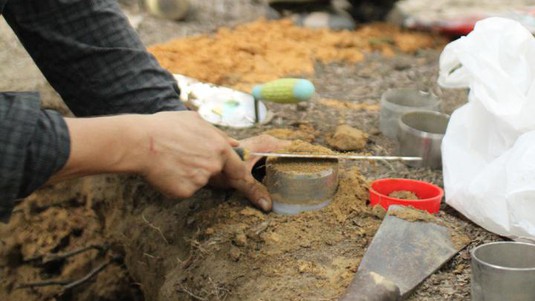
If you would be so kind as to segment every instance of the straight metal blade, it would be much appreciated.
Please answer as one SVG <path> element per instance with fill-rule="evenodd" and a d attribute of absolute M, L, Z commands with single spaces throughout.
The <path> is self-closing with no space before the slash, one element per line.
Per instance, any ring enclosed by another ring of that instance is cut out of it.
<path fill-rule="evenodd" d="M 325 154 L 311 154 L 289 153 L 279 153 L 257 152 L 251 152 L 248 154 L 255 156 L 271 157 L 294 158 L 322 159 L 338 159 L 361 160 L 373 160 L 408 161 L 419 161 L 423 159 L 420 157 L 396 156 L 378 156 L 356 155 L 345 155 L 343 154 L 339 155 L 335 154 L 331 155 Z"/>

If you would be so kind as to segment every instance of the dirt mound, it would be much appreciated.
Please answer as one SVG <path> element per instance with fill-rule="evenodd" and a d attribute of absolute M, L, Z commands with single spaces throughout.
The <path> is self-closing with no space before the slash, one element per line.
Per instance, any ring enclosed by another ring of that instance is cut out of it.
<path fill-rule="evenodd" d="M 364 149 L 367 143 L 368 136 L 369 135 L 358 129 L 352 127 L 346 124 L 343 124 L 338 126 L 332 134 L 327 136 L 326 141 L 329 146 L 335 149 L 343 151 L 355 151 Z"/>
<path fill-rule="evenodd" d="M 354 31 L 333 31 L 326 29 L 312 29 L 295 26 L 290 20 L 271 21 L 259 20 L 232 28 L 222 28 L 212 35 L 202 35 L 183 38 L 150 47 L 149 51 L 154 54 L 162 66 L 172 72 L 188 76 L 203 81 L 249 91 L 253 85 L 291 75 L 310 75 L 314 73 L 314 66 L 317 62 L 326 63 L 338 62 L 355 63 L 364 60 L 366 53 L 379 52 L 387 56 L 392 56 L 397 52 L 414 52 L 420 49 L 442 47 L 446 41 L 436 36 L 417 32 L 407 32 L 395 26 L 382 23 L 366 25 Z"/>

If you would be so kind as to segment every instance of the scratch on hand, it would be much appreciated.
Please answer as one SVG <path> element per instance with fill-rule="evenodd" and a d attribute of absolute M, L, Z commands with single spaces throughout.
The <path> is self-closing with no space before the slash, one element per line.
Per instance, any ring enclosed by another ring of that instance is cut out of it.
<path fill-rule="evenodd" d="M 152 137 L 150 137 L 149 148 L 149 152 L 152 153 L 156 154 L 157 152 L 156 148 L 155 147 L 154 138 Z"/>

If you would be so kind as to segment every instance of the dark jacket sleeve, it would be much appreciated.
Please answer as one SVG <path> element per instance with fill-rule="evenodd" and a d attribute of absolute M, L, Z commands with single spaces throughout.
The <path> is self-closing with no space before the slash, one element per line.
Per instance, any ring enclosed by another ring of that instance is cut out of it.
<path fill-rule="evenodd" d="M 40 69 L 74 114 L 78 116 L 88 116 L 127 113 L 154 113 L 159 111 L 180 110 L 186 109 L 179 100 L 179 90 L 172 76 L 159 65 L 153 56 L 148 53 L 135 31 L 130 25 L 115 0 L 9 0 L 4 8 L 4 16 Z"/>
<path fill-rule="evenodd" d="M 185 109 L 178 96 L 179 90 L 171 74 L 164 70 L 146 50 L 136 33 L 130 26 L 115 0 L 7 0 L 0 0 L 0 11 L 52 86 L 56 89 L 73 113 L 78 116 L 90 116 L 129 113 L 139 113 L 143 114 Z M 4 220 L 10 213 L 17 199 L 28 195 L 41 186 L 67 162 L 70 146 L 68 130 L 63 118 L 56 112 L 40 109 L 39 95 L 35 93 L 0 93 L 0 220 Z"/>
<path fill-rule="evenodd" d="M 0 221 L 4 221 L 8 218 L 17 199 L 28 195 L 41 186 L 57 171 L 64 166 L 69 155 L 70 143 L 67 127 L 63 118 L 56 111 L 40 110 L 39 94 L 35 93 L 14 93 L 0 93 Z"/>

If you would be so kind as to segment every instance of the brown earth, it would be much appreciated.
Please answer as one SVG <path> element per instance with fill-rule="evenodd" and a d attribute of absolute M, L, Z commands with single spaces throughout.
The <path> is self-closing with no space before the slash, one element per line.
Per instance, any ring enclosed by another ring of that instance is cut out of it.
<path fill-rule="evenodd" d="M 0 225 L 0 300 L 261 300 L 336 300 L 348 285 L 385 212 L 380 208 L 367 206 L 367 184 L 377 178 L 400 177 L 424 180 L 442 186 L 441 172 L 422 168 L 410 168 L 399 162 L 348 161 L 340 163 L 340 184 L 333 202 L 322 210 L 291 216 L 261 213 L 232 191 L 204 189 L 188 200 L 167 200 L 136 176 L 96 176 L 44 188 L 22 202 L 8 225 Z M 190 37 L 150 48 L 170 70 L 219 84 L 247 90 L 254 84 L 282 76 L 305 76 L 315 83 L 317 94 L 311 101 L 303 105 L 267 104 L 275 116 L 271 123 L 248 129 L 223 129 L 239 139 L 267 131 L 275 136 L 310 141 L 322 146 L 340 123 L 362 130 L 369 137 L 363 152 L 379 155 L 387 155 L 396 153 L 396 143 L 380 134 L 378 129 L 379 99 L 382 92 L 391 87 L 414 87 L 434 93 L 442 99 L 444 112 L 449 113 L 466 101 L 466 90 L 443 90 L 436 85 L 437 63 L 444 40 L 440 37 L 418 32 L 410 32 L 390 26 L 364 27 L 354 33 L 309 32 L 286 23 L 261 20 L 238 28 L 238 40 L 247 37 L 246 28 L 254 29 L 261 46 L 249 42 L 237 43 L 232 29 L 220 29 L 212 34 Z M 437 216 L 445 226 L 469 236 L 470 244 L 415 290 L 408 300 L 468 300 L 470 293 L 470 249 L 482 243 L 501 239 L 466 220 L 445 203 Z M 223 19 L 229 15 L 212 14 L 214 28 L 206 28 L 208 16 L 196 15 L 203 23 L 193 19 L 178 25 L 146 17 L 138 29 L 145 41 L 162 42 L 182 26 L 196 34 L 212 30 L 223 23 L 245 21 L 245 17 L 235 16 L 229 21 Z M 283 62 L 274 58 L 275 66 L 294 58 L 298 60 L 282 71 L 270 66 L 255 64 L 229 72 L 237 61 L 230 61 L 236 51 L 242 52 L 241 60 L 245 62 L 257 52 L 285 57 Z M 57 285 L 36 287 L 34 282 L 80 279 L 105 263 L 104 269 L 74 288 Z M 264 40 L 272 25 L 284 32 L 294 33 L 304 41 L 277 49 L 272 41 L 285 39 L 281 32 L 272 33 L 273 40 Z M 174 46 L 189 69 L 172 69 L 157 53 L 173 52 Z M 318 56 L 307 56 L 319 36 L 332 36 L 322 43 L 325 53 Z M 257 16 L 260 4 L 245 4 L 249 13 L 242 16 Z M 57 258 L 89 246 L 94 248 L 67 258 Z M 286 54 L 297 49 L 299 55 Z M 33 287 L 19 287 L 34 283 Z"/>
<path fill-rule="evenodd" d="M 400 191 L 395 191 L 391 192 L 388 196 L 395 198 L 402 199 L 411 200 L 415 200 L 419 199 L 414 192 L 405 190 L 398 190 Z"/>
<path fill-rule="evenodd" d="M 337 127 L 334 132 L 326 138 L 326 143 L 331 147 L 337 150 L 346 151 L 358 151 L 363 150 L 367 143 L 368 135 L 362 131 L 345 124 L 344 124 Z"/>
<path fill-rule="evenodd" d="M 325 63 L 342 62 L 353 64 L 364 60 L 366 53 L 378 52 L 388 57 L 394 56 L 397 51 L 412 53 L 420 49 L 441 46 L 446 42 L 444 38 L 423 33 L 405 31 L 395 26 L 383 23 L 368 24 L 353 31 L 333 31 L 326 29 L 312 29 L 295 26 L 290 20 L 280 20 L 270 21 L 261 19 L 256 21 L 231 28 L 221 27 L 214 35 L 201 35 L 178 39 L 150 47 L 149 51 L 154 54 L 161 64 L 170 71 L 215 84 L 228 86 L 248 92 L 256 84 L 291 75 L 310 76 L 315 73 L 314 66 L 317 62 Z"/>
<path fill-rule="evenodd" d="M 9 224 L 0 226 L 0 300 L 142 300 L 139 287 L 132 282 L 123 263 L 124 250 L 110 239 L 104 221 L 104 216 L 96 210 L 99 205 L 92 202 L 95 191 L 101 190 L 101 186 L 95 187 L 87 181 L 68 182 L 44 189 L 26 199 L 13 214 Z M 97 273 L 88 281 L 76 286 L 75 282 L 101 267 L 104 271 Z M 61 284 L 38 286 L 55 281 L 65 282 Z M 86 250 L 78 254 L 68 254 L 79 250 Z M 72 288 L 64 289 L 64 285 L 72 285 Z"/>

